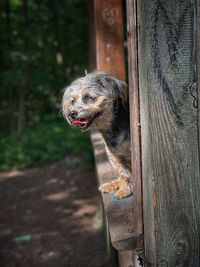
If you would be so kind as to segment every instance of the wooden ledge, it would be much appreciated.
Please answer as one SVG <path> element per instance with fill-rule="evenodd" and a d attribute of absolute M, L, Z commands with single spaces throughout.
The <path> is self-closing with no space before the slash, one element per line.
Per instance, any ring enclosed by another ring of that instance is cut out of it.
<path fill-rule="evenodd" d="M 143 248 L 143 236 L 134 236 L 134 203 L 133 196 L 123 199 L 119 200 L 114 197 L 114 194 L 107 194 L 101 193 L 102 197 L 104 209 L 107 220 L 112 244 L 115 249 L 120 250 L 134 250 Z M 111 165 L 108 160 L 106 155 L 104 142 L 102 137 L 100 133 L 96 132 L 91 132 L 91 138 L 93 145 L 95 158 L 96 168 L 99 184 L 100 185 L 111 181 L 116 179 L 116 175 Z"/>

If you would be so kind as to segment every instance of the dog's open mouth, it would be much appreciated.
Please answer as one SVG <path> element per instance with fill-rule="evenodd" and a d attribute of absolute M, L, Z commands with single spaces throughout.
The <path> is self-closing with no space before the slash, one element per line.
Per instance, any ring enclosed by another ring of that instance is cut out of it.
<path fill-rule="evenodd" d="M 95 119 L 101 115 L 101 114 L 99 111 L 94 117 L 82 118 L 76 118 L 76 120 L 74 120 L 72 124 L 74 125 L 72 126 L 79 126 L 81 130 L 85 130 L 92 124 Z"/>

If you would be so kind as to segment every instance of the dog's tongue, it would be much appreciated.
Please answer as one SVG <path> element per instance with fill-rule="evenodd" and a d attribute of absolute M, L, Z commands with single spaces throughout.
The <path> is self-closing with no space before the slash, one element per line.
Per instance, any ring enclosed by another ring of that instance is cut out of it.
<path fill-rule="evenodd" d="M 88 124 L 89 120 L 87 119 L 82 119 L 79 121 L 75 121 L 72 123 L 74 126 L 81 125 Z"/>

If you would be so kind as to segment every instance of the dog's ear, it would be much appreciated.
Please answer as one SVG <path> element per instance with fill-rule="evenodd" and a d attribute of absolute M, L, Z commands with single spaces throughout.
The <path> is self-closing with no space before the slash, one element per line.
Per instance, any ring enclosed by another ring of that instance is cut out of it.
<path fill-rule="evenodd" d="M 116 78 L 110 74 L 108 73 L 103 72 L 99 72 L 97 76 L 96 75 L 97 80 L 96 80 L 98 84 L 106 89 L 110 90 L 111 93 L 114 100 L 116 100 L 119 98 L 121 99 L 122 103 L 124 106 L 125 108 L 128 98 L 128 89 L 126 83 Z"/>

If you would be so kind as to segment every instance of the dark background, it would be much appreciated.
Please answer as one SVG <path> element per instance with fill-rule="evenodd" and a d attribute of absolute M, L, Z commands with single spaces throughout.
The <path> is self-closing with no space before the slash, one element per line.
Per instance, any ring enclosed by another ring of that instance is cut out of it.
<path fill-rule="evenodd" d="M 62 89 L 67 85 L 75 78 L 84 74 L 88 66 L 88 9 L 86 0 L 42 0 L 2 0 L 0 3 L 0 31 L 1 35 L 0 54 L 0 148 L 0 170 L 4 171 L 14 167 L 20 169 L 49 163 L 61 158 L 71 151 L 85 150 L 86 165 L 90 166 L 92 155 L 88 134 L 80 134 L 78 130 L 67 126 L 64 120 L 59 114 L 62 95 Z"/>

